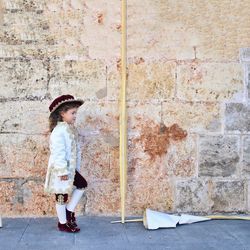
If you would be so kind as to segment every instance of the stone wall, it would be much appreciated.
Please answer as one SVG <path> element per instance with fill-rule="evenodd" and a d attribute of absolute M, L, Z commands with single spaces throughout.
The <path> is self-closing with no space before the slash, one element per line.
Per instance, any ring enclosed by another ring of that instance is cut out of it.
<path fill-rule="evenodd" d="M 250 59 L 250 4 L 248 0 L 235 1 L 223 0 L 196 1 L 191 0 L 143 1 L 128 0 L 128 42 L 128 82 L 127 95 L 128 117 L 128 178 L 126 215 L 141 215 L 146 206 L 160 211 L 205 213 L 226 212 L 250 212 L 250 109 L 249 105 Z M 49 154 L 48 143 L 48 106 L 52 99 L 61 94 L 72 94 L 85 100 L 85 104 L 79 109 L 77 123 L 81 135 L 82 149 L 82 172 L 89 184 L 86 197 L 82 201 L 77 212 L 89 214 L 120 215 L 119 166 L 119 104 L 121 17 L 120 1 L 80 0 L 5 0 L 1 2 L 0 65 L 0 104 L 1 108 L 0 125 L 0 214 L 7 216 L 38 216 L 55 215 L 54 198 L 43 193 L 43 186 Z"/>

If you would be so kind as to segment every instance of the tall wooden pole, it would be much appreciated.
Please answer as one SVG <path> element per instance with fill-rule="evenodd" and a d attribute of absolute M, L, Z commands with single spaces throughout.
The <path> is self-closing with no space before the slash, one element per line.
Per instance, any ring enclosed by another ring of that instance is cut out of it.
<path fill-rule="evenodd" d="M 121 42 L 121 77 L 120 100 L 120 120 L 119 118 L 120 124 L 120 158 L 119 156 L 120 164 L 120 185 L 121 205 L 121 222 L 125 224 L 125 202 L 126 198 L 127 176 L 127 124 L 126 101 L 126 93 L 127 63 L 126 44 L 127 40 L 126 29 L 126 19 L 127 15 L 126 6 L 126 0 L 122 0 L 121 4 L 122 4 L 121 8 L 122 12 L 122 25 L 121 29 L 122 33 Z"/>

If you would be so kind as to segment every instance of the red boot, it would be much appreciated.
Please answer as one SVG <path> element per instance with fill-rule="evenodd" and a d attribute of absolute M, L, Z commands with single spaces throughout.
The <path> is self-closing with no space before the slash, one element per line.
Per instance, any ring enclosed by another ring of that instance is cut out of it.
<path fill-rule="evenodd" d="M 80 231 L 80 228 L 73 227 L 70 223 L 60 224 L 62 223 L 58 222 L 58 228 L 61 232 L 62 231 L 70 233 L 76 233 Z"/>
<path fill-rule="evenodd" d="M 67 221 L 72 227 L 77 228 L 79 229 L 77 224 L 76 223 L 75 213 L 68 210 L 67 209 L 66 207 L 66 215 Z"/>

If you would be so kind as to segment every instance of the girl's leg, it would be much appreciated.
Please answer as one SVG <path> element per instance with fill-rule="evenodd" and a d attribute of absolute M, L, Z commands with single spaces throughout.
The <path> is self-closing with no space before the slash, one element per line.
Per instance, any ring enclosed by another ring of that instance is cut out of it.
<path fill-rule="evenodd" d="M 72 194 L 71 200 L 70 201 L 67 205 L 67 210 L 73 212 L 75 211 L 75 208 L 79 202 L 84 192 L 84 189 L 75 189 Z"/>
<path fill-rule="evenodd" d="M 65 224 L 66 222 L 66 203 L 68 199 L 68 195 L 66 194 L 55 194 L 56 196 L 56 208 L 57 214 L 59 221 L 61 224 Z"/>
<path fill-rule="evenodd" d="M 74 212 L 76 207 L 80 200 L 87 186 L 87 182 L 81 174 L 77 171 L 76 171 L 73 184 L 74 185 L 76 186 L 76 189 L 73 191 L 71 199 L 66 208 L 67 220 L 71 222 L 71 224 L 77 227 L 77 225 L 75 221 L 75 216 Z"/>
<path fill-rule="evenodd" d="M 73 184 L 74 186 L 75 184 L 76 188 L 73 192 L 70 202 L 67 205 L 67 210 L 74 212 L 75 208 L 80 200 L 84 192 L 86 187 L 87 187 L 87 182 L 81 174 L 77 171 L 76 170 Z"/>
<path fill-rule="evenodd" d="M 79 232 L 81 230 L 78 228 L 76 228 L 72 226 L 71 225 L 67 220 L 66 215 L 66 203 L 68 199 L 68 194 L 55 194 L 56 196 L 56 209 L 59 221 L 58 224 L 58 229 L 61 231 L 73 233 Z"/>

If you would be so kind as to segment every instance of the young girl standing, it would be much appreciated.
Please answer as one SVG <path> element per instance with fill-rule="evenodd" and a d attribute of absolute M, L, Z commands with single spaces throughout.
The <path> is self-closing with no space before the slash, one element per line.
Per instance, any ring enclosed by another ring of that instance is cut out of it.
<path fill-rule="evenodd" d="M 57 217 L 58 215 L 58 230 L 73 233 L 79 232 L 80 228 L 77 226 L 74 211 L 84 192 L 87 186 L 87 182 L 84 177 L 80 174 L 81 158 L 81 154 L 77 130 L 74 126 L 77 110 L 84 102 L 80 99 L 76 99 L 71 95 L 63 95 L 56 98 L 49 106 L 50 114 L 49 118 L 51 135 L 50 136 L 50 154 L 44 189 L 46 193 L 51 193 L 55 194 Z M 72 194 L 70 201 L 67 203 L 69 194 Z"/>

